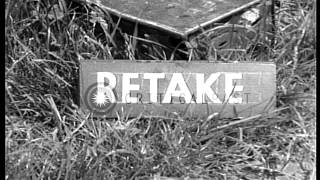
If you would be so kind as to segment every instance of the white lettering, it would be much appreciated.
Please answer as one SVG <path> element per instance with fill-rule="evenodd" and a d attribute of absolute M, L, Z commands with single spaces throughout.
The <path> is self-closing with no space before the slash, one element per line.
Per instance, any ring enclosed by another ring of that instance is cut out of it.
<path fill-rule="evenodd" d="M 191 80 L 196 84 L 196 89 L 191 92 L 196 93 L 192 95 L 187 83 L 184 78 L 182 73 L 173 73 L 168 86 L 165 90 L 165 93 L 159 92 L 159 79 L 164 79 L 167 75 L 164 73 L 143 73 L 141 74 L 144 79 L 149 80 L 149 89 L 150 99 L 146 101 L 153 103 L 172 103 L 172 97 L 176 97 L 180 100 L 174 103 L 182 103 L 180 104 L 189 103 L 217 103 L 221 104 L 223 102 L 218 97 L 218 93 L 222 93 L 223 90 L 225 95 L 224 99 L 229 101 L 227 102 L 233 104 L 243 103 L 242 93 L 244 86 L 235 84 L 234 81 L 243 79 L 242 73 L 235 73 L 231 72 L 223 73 L 225 81 L 225 89 L 220 89 L 215 91 L 214 87 L 218 88 L 219 78 L 222 73 L 218 72 L 219 73 L 213 73 L 205 80 L 205 74 L 201 73 L 194 73 L 195 78 Z M 142 97 L 147 96 L 146 92 L 141 92 L 143 84 L 139 78 L 139 73 L 122 73 L 122 103 L 137 103 L 142 102 Z M 110 72 L 97 72 L 97 83 L 98 92 L 97 97 L 107 97 L 110 102 L 113 103 L 117 101 L 114 91 L 117 83 L 116 75 Z M 131 98 L 132 91 L 140 91 L 140 96 L 132 96 Z M 140 84 L 131 84 L 131 79 L 136 79 Z"/>
<path fill-rule="evenodd" d="M 101 97 L 101 93 L 105 93 L 103 94 L 106 95 L 110 102 L 111 103 L 115 103 L 116 101 L 115 95 L 114 94 L 112 90 L 113 89 L 115 88 L 116 84 L 116 78 L 114 74 L 109 72 L 97 72 L 97 86 L 98 90 L 97 93 L 97 97 Z M 105 82 L 106 78 L 108 80 L 107 84 L 109 85 L 105 86 Z"/>
<path fill-rule="evenodd" d="M 170 103 L 171 97 L 184 97 L 186 103 L 190 103 L 191 99 L 191 94 L 183 77 L 181 73 L 173 73 L 171 80 L 167 89 L 163 100 L 162 103 Z M 181 87 L 180 88 L 180 90 L 176 90 L 177 86 Z"/>
<path fill-rule="evenodd" d="M 126 96 L 130 95 L 130 91 L 139 90 L 140 88 L 141 87 L 137 84 L 130 84 L 130 80 L 134 78 L 138 78 L 139 76 L 139 74 L 137 73 L 123 73 L 122 88 L 122 102 L 125 103 L 136 103 L 138 102 L 138 98 L 136 97 L 128 97 Z"/>
<path fill-rule="evenodd" d="M 209 78 L 204 82 L 204 74 L 196 74 L 197 88 L 197 103 L 204 103 L 206 96 L 204 95 L 207 95 L 212 102 L 215 103 L 222 103 L 214 92 L 211 87 L 212 84 L 217 80 L 221 73 L 212 73 Z"/>
<path fill-rule="evenodd" d="M 243 86 L 241 85 L 237 85 L 233 83 L 233 80 L 236 79 L 242 79 L 242 73 L 226 73 L 225 76 L 225 95 L 226 95 L 225 99 L 229 99 L 228 102 L 228 103 L 232 103 L 236 104 L 238 103 L 242 103 L 242 97 L 235 97 L 231 94 L 237 91 L 243 91 Z"/>
<path fill-rule="evenodd" d="M 163 78 L 165 78 L 165 74 L 163 73 L 145 73 L 144 75 L 144 79 L 149 79 L 150 81 L 150 102 L 155 103 L 157 103 L 158 84 L 158 79 Z"/>

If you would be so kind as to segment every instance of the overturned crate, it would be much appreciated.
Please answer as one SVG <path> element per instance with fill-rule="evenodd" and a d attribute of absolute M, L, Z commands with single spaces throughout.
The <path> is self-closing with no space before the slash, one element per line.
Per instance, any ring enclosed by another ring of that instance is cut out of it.
<path fill-rule="evenodd" d="M 198 1 L 192 0 L 166 1 L 144 0 L 129 1 L 127 0 L 89 0 L 84 1 L 101 9 L 110 16 L 115 28 L 119 28 L 121 32 L 127 35 L 126 43 L 131 43 L 133 48 L 129 50 L 129 59 L 158 59 L 171 60 L 176 59 L 229 61 L 251 59 L 263 59 L 263 56 L 268 54 L 269 45 L 272 45 L 274 28 L 272 18 L 273 5 L 271 1 L 261 0 L 202 0 Z M 117 43 L 122 42 L 117 39 Z"/>

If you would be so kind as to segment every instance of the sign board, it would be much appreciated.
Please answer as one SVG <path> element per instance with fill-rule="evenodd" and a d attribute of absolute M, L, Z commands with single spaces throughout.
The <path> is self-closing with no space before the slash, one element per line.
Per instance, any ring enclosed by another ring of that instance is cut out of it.
<path fill-rule="evenodd" d="M 218 113 L 224 117 L 242 117 L 249 116 L 267 111 L 275 107 L 276 78 L 276 66 L 272 63 L 218 63 L 198 61 L 189 62 L 185 61 L 139 61 L 117 60 L 111 60 L 109 61 L 82 61 L 80 67 L 80 104 L 83 110 L 87 112 L 92 112 L 95 116 L 116 117 L 118 113 L 126 113 L 130 116 L 138 116 L 141 112 L 145 115 L 161 115 L 175 113 L 186 116 L 206 116 L 213 113 Z"/>
<path fill-rule="evenodd" d="M 130 21 L 131 22 L 135 22 L 167 32 L 186 39 L 189 35 L 201 30 L 202 29 L 219 22 L 251 7 L 261 2 L 261 0 L 181 0 L 177 1 L 177 0 L 124 0 L 86 0 L 86 2 L 92 3 L 108 11 L 109 13 Z"/>

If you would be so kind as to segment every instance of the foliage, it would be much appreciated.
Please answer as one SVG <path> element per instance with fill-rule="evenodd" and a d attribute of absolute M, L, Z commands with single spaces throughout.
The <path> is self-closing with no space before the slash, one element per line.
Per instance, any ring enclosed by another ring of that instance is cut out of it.
<path fill-rule="evenodd" d="M 274 45 L 264 58 L 277 63 L 277 113 L 257 116 L 246 119 L 222 119 L 215 115 L 211 115 L 207 119 L 173 116 L 167 117 L 152 117 L 142 116 L 131 119 L 124 115 L 112 120 L 96 119 L 85 114 L 77 107 L 78 75 L 79 61 L 86 59 L 128 59 L 135 60 L 139 55 L 139 50 L 135 43 L 142 41 L 160 53 L 149 54 L 148 58 L 163 59 L 161 46 L 155 41 L 138 39 L 132 35 L 122 32 L 104 10 L 81 1 L 47 0 L 6 0 L 5 23 L 5 101 L 5 143 L 6 179 L 159 179 L 163 177 L 213 179 L 249 179 L 270 178 L 281 175 L 293 178 L 289 172 L 300 168 L 301 172 L 295 179 L 309 179 L 315 176 L 315 26 L 315 1 L 309 0 L 303 1 L 283 0 L 276 9 L 276 33 Z M 191 60 L 197 59 L 196 50 L 188 49 L 187 56 Z M 289 164 L 299 164 L 296 169 L 287 170 Z M 265 36 L 259 36 L 258 42 L 263 42 Z M 229 122 L 237 122 L 232 125 L 224 125 Z"/>

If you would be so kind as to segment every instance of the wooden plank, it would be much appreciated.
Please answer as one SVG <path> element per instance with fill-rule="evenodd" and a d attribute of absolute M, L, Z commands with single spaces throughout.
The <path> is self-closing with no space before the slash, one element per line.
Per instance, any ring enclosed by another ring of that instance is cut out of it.
<path fill-rule="evenodd" d="M 172 113 L 176 113 L 187 116 L 206 116 L 213 113 L 219 113 L 223 117 L 246 117 L 273 109 L 275 105 L 276 79 L 276 66 L 272 63 L 214 63 L 199 61 L 188 62 L 186 61 L 174 61 L 170 62 L 166 61 L 135 61 L 119 60 L 111 61 L 82 61 L 80 68 L 80 104 L 83 110 L 87 112 L 93 112 L 95 116 L 99 116 L 114 117 L 123 110 L 131 116 L 138 116 L 142 111 L 144 115 L 163 115 Z"/>
<path fill-rule="evenodd" d="M 175 1 L 171 0 L 167 1 L 149 0 L 133 0 L 135 1 L 127 0 L 87 0 L 86 2 L 95 4 L 112 14 L 132 22 L 137 22 L 144 25 L 172 33 L 183 38 L 187 38 L 189 35 L 206 27 L 245 10 L 261 2 L 261 0 L 191 0 Z"/>

